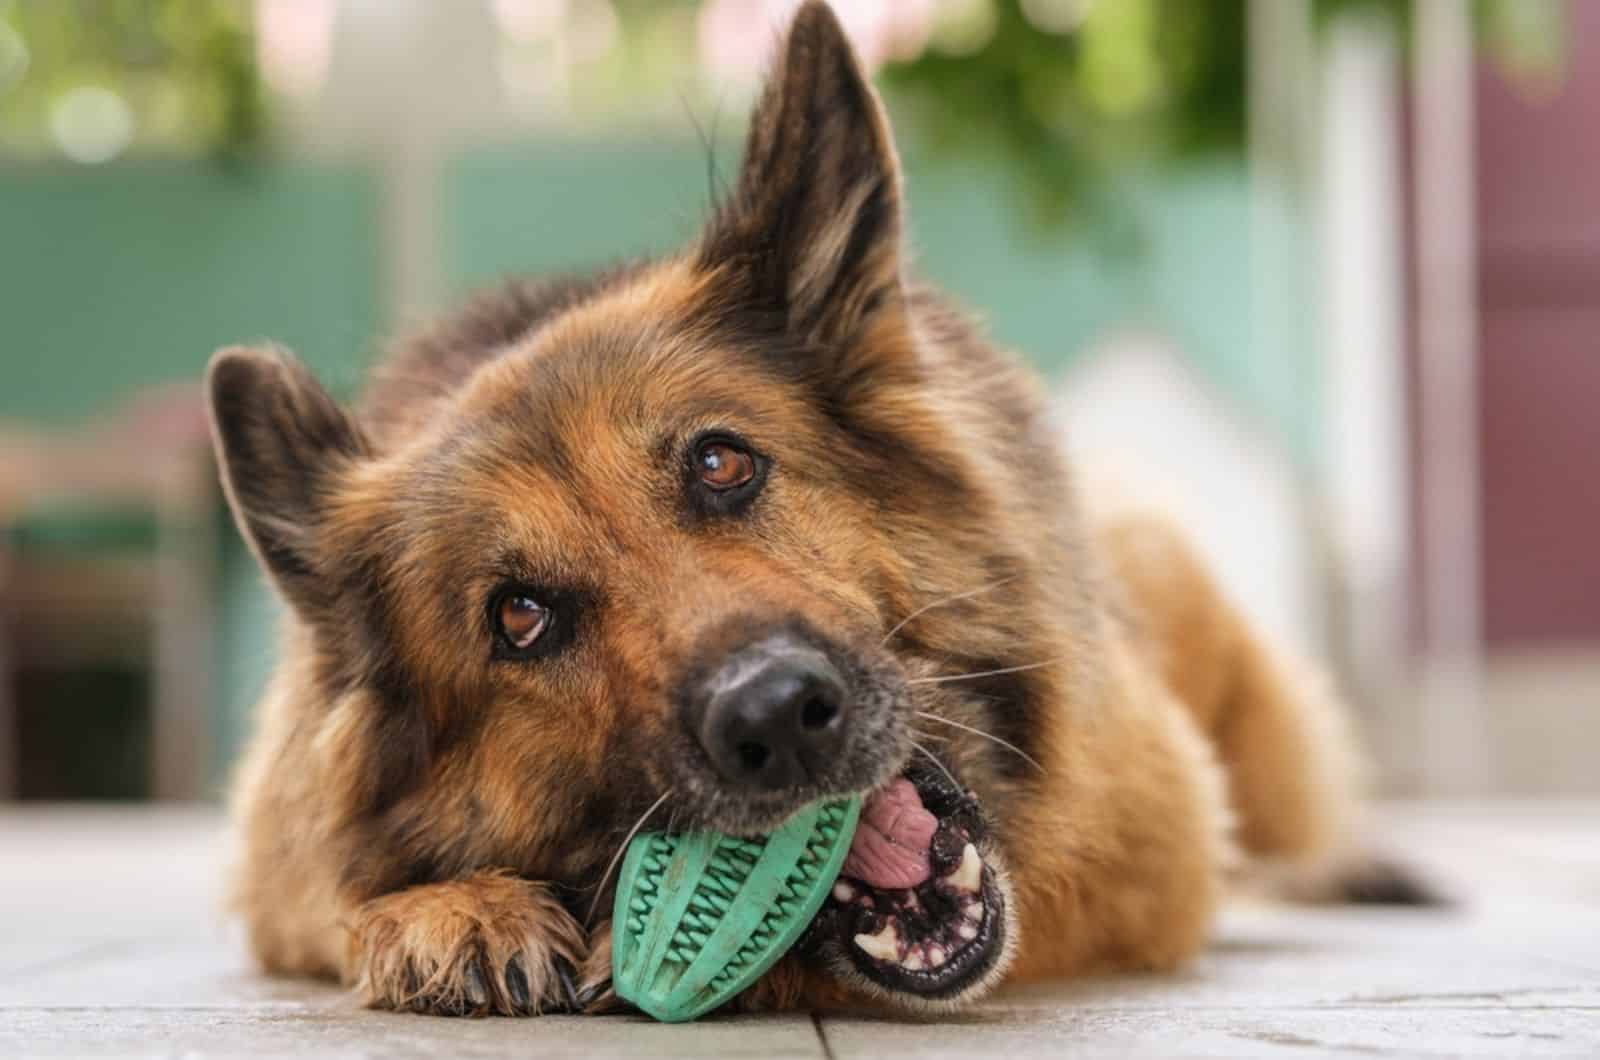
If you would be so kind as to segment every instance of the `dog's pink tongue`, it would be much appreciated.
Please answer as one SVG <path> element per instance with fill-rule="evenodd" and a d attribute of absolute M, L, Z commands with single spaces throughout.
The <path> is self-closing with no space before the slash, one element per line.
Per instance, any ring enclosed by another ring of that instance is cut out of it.
<path fill-rule="evenodd" d="M 932 875 L 929 855 L 931 840 L 937 828 L 937 819 L 924 808 L 913 784 L 900 777 L 884 788 L 868 796 L 863 807 L 859 823 L 840 873 L 879 888 L 902 889 L 918 886 Z"/>

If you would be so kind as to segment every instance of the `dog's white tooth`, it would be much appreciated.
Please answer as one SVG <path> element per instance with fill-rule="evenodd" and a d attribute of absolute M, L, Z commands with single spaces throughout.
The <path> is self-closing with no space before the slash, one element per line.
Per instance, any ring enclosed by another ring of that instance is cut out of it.
<path fill-rule="evenodd" d="M 973 844 L 969 842 L 964 848 L 961 864 L 943 879 L 957 890 L 971 894 L 977 894 L 981 888 L 983 865 L 982 860 Z"/>
<path fill-rule="evenodd" d="M 929 966 L 936 969 L 945 963 L 947 957 L 946 952 L 943 947 L 936 945 L 928 947 L 927 954 L 927 961 Z"/>
<path fill-rule="evenodd" d="M 914 949 L 900 964 L 902 968 L 911 971 L 922 971 L 926 967 L 922 954 Z"/>
<path fill-rule="evenodd" d="M 835 899 L 842 903 L 847 903 L 853 900 L 856 894 L 855 889 L 849 884 L 843 881 L 837 881 L 832 890 L 832 894 Z"/>
<path fill-rule="evenodd" d="M 978 934 L 978 925 L 970 921 L 961 924 L 957 930 L 959 935 L 963 940 L 970 941 L 976 938 Z"/>
<path fill-rule="evenodd" d="M 870 956 L 883 961 L 896 961 L 899 956 L 899 941 L 895 926 L 891 921 L 874 935 L 859 933 L 854 936 L 855 945 Z"/>

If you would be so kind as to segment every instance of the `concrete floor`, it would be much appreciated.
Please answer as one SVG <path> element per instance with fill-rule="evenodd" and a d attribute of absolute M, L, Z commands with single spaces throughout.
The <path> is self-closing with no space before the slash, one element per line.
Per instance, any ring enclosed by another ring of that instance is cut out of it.
<path fill-rule="evenodd" d="M 199 810 L 0 809 L 0 1057 L 134 1055 L 345 1056 L 480 1055 L 884 1058 L 910 1054 L 983 1060 L 1040 1056 L 1600 1056 L 1600 803 L 1389 806 L 1382 817 L 1388 845 L 1448 881 L 1465 902 L 1456 912 L 1316 911 L 1255 905 L 1228 910 L 1212 951 L 1181 975 L 1099 981 L 1011 992 L 959 1020 L 928 1024 L 826 1018 L 716 1019 L 674 1028 L 629 1018 L 460 1021 L 362 1011 L 335 987 L 269 980 L 251 972 L 236 932 L 216 911 L 224 839 L 219 817 Z"/>

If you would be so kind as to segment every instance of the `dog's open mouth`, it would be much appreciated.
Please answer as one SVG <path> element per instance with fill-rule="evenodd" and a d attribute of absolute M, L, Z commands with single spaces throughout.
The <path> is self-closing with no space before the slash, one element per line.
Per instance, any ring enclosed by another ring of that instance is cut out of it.
<path fill-rule="evenodd" d="M 1004 892 L 981 851 L 986 830 L 975 797 L 943 776 L 918 773 L 897 779 L 868 797 L 848 855 L 816 926 L 867 980 L 888 992 L 935 1001 L 958 998 L 984 979 L 1003 955 L 1005 928 Z"/>

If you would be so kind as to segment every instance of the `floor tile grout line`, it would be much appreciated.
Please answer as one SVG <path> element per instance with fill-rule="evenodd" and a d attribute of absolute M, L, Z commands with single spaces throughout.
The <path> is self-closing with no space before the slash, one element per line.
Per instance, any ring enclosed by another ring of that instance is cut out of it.
<path fill-rule="evenodd" d="M 811 1020 L 816 1033 L 825 1060 L 837 1060 L 827 1037 L 820 1012 L 814 1011 L 811 1014 Z"/>

